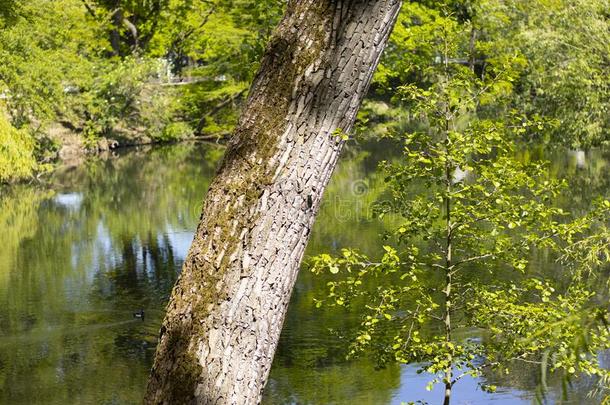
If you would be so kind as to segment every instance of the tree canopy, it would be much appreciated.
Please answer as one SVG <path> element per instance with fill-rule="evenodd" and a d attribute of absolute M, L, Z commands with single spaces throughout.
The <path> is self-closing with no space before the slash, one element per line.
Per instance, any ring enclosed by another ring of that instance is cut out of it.
<path fill-rule="evenodd" d="M 86 149 L 94 150 L 115 141 L 121 144 L 168 141 L 196 136 L 215 139 L 230 133 L 272 29 L 282 14 L 284 1 L 224 0 L 195 1 L 177 0 L 130 1 L 122 0 L 6 0 L 0 6 L 0 53 L 3 63 L 0 69 L 0 108 L 13 127 L 22 128 L 37 146 L 34 160 L 43 161 L 55 158 L 65 141 L 64 131 L 75 132 Z M 415 1 L 405 5 L 377 73 L 374 86 L 361 117 L 372 124 L 404 122 L 409 106 L 393 96 L 397 86 L 407 83 L 430 85 L 430 69 L 436 61 L 433 27 L 448 17 L 454 20 L 463 38 L 457 61 L 481 74 L 501 60 L 518 60 L 518 73 L 504 91 L 511 102 L 477 111 L 491 115 L 514 109 L 533 119 L 541 118 L 556 123 L 537 135 L 542 139 L 576 148 L 586 148 L 609 143 L 609 92 L 607 83 L 609 60 L 608 0 L 513 1 L 509 3 L 486 0 Z M 367 132 L 376 133 L 375 125 L 364 126 Z"/>

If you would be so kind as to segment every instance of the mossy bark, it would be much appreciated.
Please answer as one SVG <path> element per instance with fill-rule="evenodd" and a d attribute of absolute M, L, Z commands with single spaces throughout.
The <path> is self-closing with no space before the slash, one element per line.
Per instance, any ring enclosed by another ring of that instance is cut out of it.
<path fill-rule="evenodd" d="M 350 131 L 400 7 L 400 0 L 290 0 L 284 17 L 274 33 L 223 161 L 207 195 L 200 223 L 179 280 L 172 293 L 163 325 L 145 400 L 146 404 L 251 404 L 260 402 L 303 253 L 325 188 L 336 164 L 343 142 L 335 130 Z"/>

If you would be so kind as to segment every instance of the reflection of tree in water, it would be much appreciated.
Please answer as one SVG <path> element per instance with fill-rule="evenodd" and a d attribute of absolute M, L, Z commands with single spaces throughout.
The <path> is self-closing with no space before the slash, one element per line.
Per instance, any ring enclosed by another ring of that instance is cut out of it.
<path fill-rule="evenodd" d="M 537 396 L 541 399 L 543 404 L 552 403 L 570 404 L 575 405 L 600 403 L 601 398 L 595 395 L 595 391 L 598 379 L 594 377 L 583 377 L 576 379 L 570 379 L 562 373 L 549 373 L 545 375 L 546 389 L 544 394 L 541 389 L 542 378 L 540 365 L 536 364 L 520 362 L 512 362 L 510 374 L 505 374 L 497 370 L 485 370 L 482 379 L 488 384 L 492 384 L 498 386 L 498 391 L 517 390 L 530 393 L 535 392 Z M 609 353 L 601 353 L 599 356 L 609 358 Z"/>
<path fill-rule="evenodd" d="M 551 173 L 554 177 L 566 179 L 569 183 L 569 187 L 565 189 L 558 202 L 562 207 L 580 215 L 590 208 L 593 200 L 601 196 L 610 196 L 610 177 L 608 173 L 610 169 L 610 150 L 604 149 L 596 149 L 585 151 L 575 151 L 562 149 L 547 151 L 542 147 L 536 147 L 522 152 L 521 157 L 523 161 L 547 159 L 551 161 Z"/>
<path fill-rule="evenodd" d="M 120 253 L 120 257 L 116 264 L 110 263 L 109 267 L 100 267 L 96 273 L 92 297 L 100 302 L 110 302 L 117 307 L 139 309 L 157 308 L 164 300 L 175 282 L 183 261 L 177 258 L 170 240 L 166 235 L 149 235 L 141 241 L 134 237 L 123 237 L 121 245 L 114 248 Z"/>
<path fill-rule="evenodd" d="M 110 304 L 113 310 L 131 316 L 134 311 L 144 310 L 145 315 L 143 322 L 132 323 L 118 331 L 114 341 L 117 350 L 127 358 L 137 360 L 140 364 L 151 365 L 159 326 L 162 319 L 163 309 L 182 264 L 183 251 L 178 256 L 168 236 L 148 234 L 142 242 L 133 237 L 123 237 L 122 246 L 116 250 L 120 252 L 120 260 L 116 266 L 100 270 L 96 273 L 91 292 L 91 300 L 101 307 Z"/>
<path fill-rule="evenodd" d="M 7 195 L 0 195 L 0 233 L 11 237 L 0 249 L 0 403 L 29 404 L 44 399 L 44 404 L 79 403 L 140 403 L 162 314 L 164 302 L 175 280 L 186 252 L 177 251 L 170 234 L 175 231 L 192 232 L 196 224 L 203 193 L 213 173 L 215 161 L 206 157 L 219 155 L 203 146 L 185 144 L 144 153 L 134 152 L 118 159 L 89 161 L 85 165 L 54 173 L 46 192 L 32 187 L 16 187 Z M 133 318 L 132 312 L 141 308 L 147 310 L 144 322 Z"/>
<path fill-rule="evenodd" d="M 152 269 L 154 276 L 155 290 L 165 292 L 162 301 L 164 302 L 169 298 L 169 293 L 175 282 L 177 273 L 175 269 L 181 269 L 182 265 L 182 260 L 178 263 L 175 258 L 174 249 L 167 234 L 162 234 L 162 243 L 160 244 L 157 238 L 153 238 L 149 233 L 148 238 L 149 244 L 143 247 L 144 267 L 144 272 L 148 274 L 148 257 L 153 263 Z M 168 263 L 172 265 L 167 266 Z"/>
<path fill-rule="evenodd" d="M 285 322 L 280 343 L 274 359 L 269 381 L 265 389 L 264 404 L 283 404 L 291 401 L 300 404 L 381 404 L 388 403 L 392 393 L 400 384 L 400 368 L 395 366 L 376 371 L 374 362 L 363 359 L 345 362 L 346 351 L 345 342 L 327 329 L 332 327 L 338 330 L 351 330 L 357 325 L 358 317 L 340 310 L 334 311 L 327 311 L 323 314 L 312 313 L 311 301 L 300 294 L 293 295 L 291 312 Z"/>

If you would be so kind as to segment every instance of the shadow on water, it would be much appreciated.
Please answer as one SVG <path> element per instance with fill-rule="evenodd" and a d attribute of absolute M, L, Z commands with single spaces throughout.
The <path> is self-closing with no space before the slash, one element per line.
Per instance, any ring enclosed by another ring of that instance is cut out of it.
<path fill-rule="evenodd" d="M 19 186 L 0 190 L 0 377 L 0 404 L 140 404 L 152 361 L 163 310 L 191 242 L 203 200 L 222 150 L 208 145 L 184 144 L 143 151 L 137 149 L 117 158 L 92 160 L 76 168 L 57 171 L 44 186 Z M 411 366 L 376 370 L 368 359 L 345 362 L 346 346 L 339 334 L 348 334 L 359 322 L 358 310 L 316 309 L 312 299 L 322 293 L 326 280 L 302 271 L 298 279 L 264 399 L 265 404 L 391 404 L 420 399 L 436 402 L 435 393 L 420 393 L 421 385 Z M 388 148 L 377 146 L 360 150 L 348 149 L 326 193 L 307 253 L 312 254 L 352 246 L 371 252 L 379 246 L 379 236 L 388 224 L 372 219 L 371 204 L 384 195 L 383 178 L 373 168 Z M 597 195 L 609 195 L 608 154 L 597 151 L 585 154 L 562 154 L 553 158 L 555 175 L 573 177 L 577 184 L 563 200 L 565 205 L 578 210 Z M 484 376 L 498 381 L 502 391 L 492 399 L 532 400 L 533 385 L 496 376 Z M 467 392 L 469 385 L 463 386 L 464 403 L 485 403 L 493 398 Z M 524 152 L 524 159 L 534 159 L 541 151 Z M 146 314 L 144 320 L 132 318 L 142 308 Z"/>

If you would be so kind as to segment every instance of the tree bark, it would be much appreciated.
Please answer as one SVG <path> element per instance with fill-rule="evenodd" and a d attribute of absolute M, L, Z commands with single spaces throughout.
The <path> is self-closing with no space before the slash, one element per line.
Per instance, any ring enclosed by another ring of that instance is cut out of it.
<path fill-rule="evenodd" d="M 350 130 L 401 5 L 401 0 L 289 0 L 285 15 L 273 34 L 243 111 L 218 172 L 208 191 L 199 225 L 180 277 L 170 298 L 145 399 L 146 404 L 254 404 L 260 402 L 299 267 L 322 196 L 336 163 L 344 141 L 336 134 Z"/>
<path fill-rule="evenodd" d="M 112 15 L 112 21 L 113 27 L 110 31 L 110 41 L 114 56 L 123 56 L 121 50 L 121 36 L 120 31 L 122 27 L 123 15 L 123 11 L 121 8 L 117 8 Z"/>

